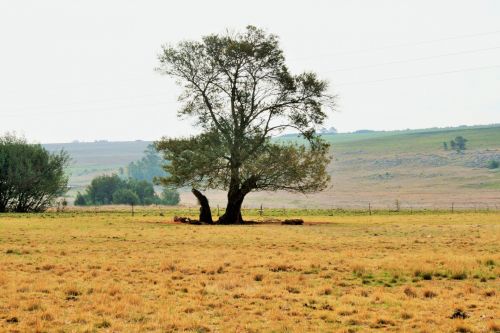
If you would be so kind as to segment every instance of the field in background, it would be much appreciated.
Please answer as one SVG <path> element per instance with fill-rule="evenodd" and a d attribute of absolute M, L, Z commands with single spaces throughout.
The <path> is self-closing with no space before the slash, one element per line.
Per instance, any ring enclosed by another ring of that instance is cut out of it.
<path fill-rule="evenodd" d="M 249 195 L 245 202 L 246 207 L 258 207 L 262 204 L 266 207 L 335 208 L 350 208 L 365 209 L 370 205 L 379 209 L 394 209 L 396 200 L 405 209 L 434 208 L 451 209 L 452 204 L 457 208 L 482 209 L 500 209 L 500 170 L 489 170 L 486 166 L 490 160 L 500 160 L 500 125 L 456 128 L 340 134 L 323 136 L 332 144 L 333 161 L 329 169 L 332 179 L 332 187 L 323 192 L 308 196 L 285 193 L 254 193 Z M 130 162 L 141 158 L 143 151 L 150 142 L 140 141 L 132 142 L 106 142 L 45 145 L 50 150 L 66 149 L 73 157 L 75 162 L 70 169 L 72 190 L 71 195 L 88 184 L 93 177 L 99 174 L 117 172 L 120 167 L 124 167 Z M 444 151 L 442 142 L 449 141 L 460 134 L 469 140 L 467 149 L 463 155 L 452 151 Z M 208 194 L 213 205 L 225 205 L 225 192 L 213 191 Z M 187 190 L 181 196 L 182 204 L 196 206 L 195 198 Z M 278 139 L 285 141 L 298 141 L 296 137 L 289 136 Z"/>
<path fill-rule="evenodd" d="M 120 167 L 124 168 L 131 162 L 141 159 L 147 146 L 150 142 L 138 140 L 139 141 L 121 142 L 110 142 L 106 141 L 86 142 L 79 142 L 55 144 L 45 144 L 44 146 L 50 151 L 56 152 L 63 149 L 69 153 L 72 159 L 70 167 L 68 171 L 70 175 L 70 185 L 76 189 L 83 189 L 94 177 L 105 173 L 109 174 L 114 173 L 118 173 Z"/>
<path fill-rule="evenodd" d="M 242 226 L 191 226 L 171 223 L 173 215 L 196 214 L 192 209 L 139 209 L 133 218 L 123 207 L 112 207 L 105 210 L 77 210 L 61 213 L 0 215 L 0 331 L 23 332 L 146 332 L 214 332 L 219 331 L 242 332 L 322 332 L 329 331 L 352 332 L 498 332 L 500 309 L 498 298 L 500 291 L 500 214 L 496 212 L 466 213 L 422 212 L 417 214 L 386 212 L 377 212 L 371 216 L 364 213 L 338 212 L 333 217 L 324 211 L 289 210 L 287 216 L 300 215 L 308 223 L 303 226 L 284 226 L 273 224 Z M 466 312 L 467 319 L 450 319 L 457 309 Z M 261 220 L 258 210 L 246 211 L 246 218 Z M 277 209 L 265 211 L 264 215 L 284 218 Z"/>

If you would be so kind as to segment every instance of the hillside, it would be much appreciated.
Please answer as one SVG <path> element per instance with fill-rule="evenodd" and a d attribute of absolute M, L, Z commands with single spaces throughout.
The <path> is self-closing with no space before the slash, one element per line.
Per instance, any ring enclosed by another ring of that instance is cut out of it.
<path fill-rule="evenodd" d="M 62 149 L 69 153 L 72 159 L 70 167 L 68 171 L 70 175 L 70 185 L 74 188 L 80 188 L 89 184 L 92 178 L 99 174 L 118 172 L 120 167 L 124 167 L 131 162 L 141 158 L 145 149 L 150 142 L 138 140 L 139 141 L 117 142 L 100 141 L 92 142 L 79 142 L 52 144 L 43 145 L 50 151 L 59 151 Z"/>
<path fill-rule="evenodd" d="M 374 132 L 326 135 L 323 137 L 331 143 L 334 158 L 329 168 L 332 179 L 332 187 L 323 192 L 308 196 L 284 193 L 257 193 L 250 195 L 246 201 L 247 206 L 259 206 L 263 202 L 265 206 L 282 207 L 365 208 L 369 204 L 377 208 L 393 208 L 397 199 L 403 208 L 444 208 L 453 205 L 457 208 L 466 207 L 482 209 L 500 207 L 500 170 L 489 170 L 486 166 L 489 160 L 500 160 L 500 125 L 418 130 Z M 50 151 L 64 149 L 70 153 L 74 161 L 70 169 L 71 177 L 70 183 L 75 189 L 82 188 L 97 174 L 116 172 L 130 162 L 139 159 L 149 142 L 143 141 L 109 142 L 54 144 L 45 145 Z M 459 135 L 468 139 L 467 150 L 462 154 L 443 150 L 443 141 L 447 142 Z M 222 205 L 224 201 L 224 193 L 215 191 L 210 196 L 212 203 Z M 184 193 L 182 199 L 185 204 L 195 205 L 195 199 L 188 193 Z M 282 141 L 301 141 L 293 136 L 280 137 Z"/>

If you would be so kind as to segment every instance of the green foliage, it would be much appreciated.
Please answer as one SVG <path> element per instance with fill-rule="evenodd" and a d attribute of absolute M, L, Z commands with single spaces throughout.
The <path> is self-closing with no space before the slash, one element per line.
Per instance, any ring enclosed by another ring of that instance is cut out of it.
<path fill-rule="evenodd" d="M 450 141 L 450 148 L 457 151 L 457 153 L 464 152 L 462 151 L 466 150 L 466 142 L 469 141 L 462 136 L 457 136 L 455 139 Z"/>
<path fill-rule="evenodd" d="M 87 198 L 87 196 L 83 195 L 79 192 L 78 191 L 74 202 L 75 207 L 76 206 L 84 206 L 88 205 Z"/>
<path fill-rule="evenodd" d="M 138 180 L 144 180 L 149 182 L 153 182 L 156 177 L 162 177 L 166 176 L 166 174 L 162 167 L 162 159 L 158 153 L 153 145 L 149 145 L 145 151 L 145 156 L 138 161 L 130 163 L 127 167 L 127 173 L 128 177 Z"/>
<path fill-rule="evenodd" d="M 44 211 L 53 204 L 55 199 L 66 192 L 68 179 L 64 171 L 70 160 L 69 155 L 63 151 L 56 153 L 50 153 L 39 144 L 29 144 L 24 139 L 9 135 L 0 138 L 0 212 L 12 211 L 17 212 L 35 212 Z"/>
<path fill-rule="evenodd" d="M 488 162 L 487 167 L 487 168 L 492 169 L 498 169 L 500 166 L 500 162 L 495 160 L 492 160 Z"/>
<path fill-rule="evenodd" d="M 160 65 L 157 71 L 175 78 L 184 89 L 180 99 L 184 103 L 178 115 L 194 117 L 204 132 L 195 137 L 178 139 L 163 139 L 156 143 L 156 147 L 171 164 L 164 166 L 169 175 L 163 178 L 163 183 L 168 185 L 223 189 L 228 191 L 228 198 L 227 223 L 238 223 L 239 212 L 245 195 L 252 191 L 263 190 L 286 190 L 308 193 L 325 189 L 329 179 L 325 170 L 328 163 L 328 145 L 316 135 L 315 128 L 323 124 L 327 116 L 325 110 L 334 107 L 334 96 L 327 94 L 328 82 L 319 79 L 315 73 L 309 72 L 293 75 L 288 70 L 278 37 L 250 25 L 244 32 L 204 36 L 201 41 L 187 41 L 179 43 L 176 47 L 164 46 L 159 58 Z M 283 145 L 270 142 L 272 137 L 287 129 L 298 130 L 308 143 L 301 145 Z"/>
<path fill-rule="evenodd" d="M 113 193 L 113 203 L 116 204 L 136 205 L 140 203 L 140 201 L 139 197 L 134 191 L 130 189 L 122 188 Z"/>
<path fill-rule="evenodd" d="M 161 204 L 166 205 L 177 205 L 180 201 L 180 196 L 178 191 L 167 188 L 165 188 L 162 193 L 161 198 Z"/>
<path fill-rule="evenodd" d="M 156 194 L 154 189 L 153 184 L 145 180 L 141 180 L 141 181 L 133 179 L 129 179 L 126 184 L 126 188 L 130 190 L 137 195 L 140 204 L 145 205 L 149 205 L 153 204 L 158 203 L 158 198 Z"/>
<path fill-rule="evenodd" d="M 88 203 L 96 205 L 105 205 L 113 203 L 113 194 L 118 190 L 126 187 L 126 182 L 117 175 L 114 174 L 110 176 L 106 175 L 99 176 L 93 179 L 91 183 L 87 188 Z"/>
<path fill-rule="evenodd" d="M 239 170 L 245 177 L 239 186 L 246 191 L 255 190 L 267 190 L 271 191 L 282 190 L 304 193 L 309 193 L 322 189 L 330 179 L 325 169 L 330 160 L 328 153 L 329 146 L 319 140 L 313 142 L 309 148 L 304 145 L 264 143 L 265 148 L 257 155 L 250 159 L 245 159 Z M 213 133 L 207 133 L 188 139 L 168 139 L 157 143 L 158 148 L 164 151 L 165 158 L 171 162 L 164 167 L 170 176 L 162 180 L 165 185 L 180 187 L 187 185 L 209 188 L 227 189 L 231 181 L 226 161 L 221 156 L 225 147 L 220 141 L 220 137 Z"/>
<path fill-rule="evenodd" d="M 164 199 L 159 197 L 155 192 L 153 184 L 145 180 L 138 180 L 132 179 L 124 180 L 115 174 L 111 175 L 102 175 L 93 179 L 91 183 L 87 188 L 85 195 L 78 192 L 75 201 L 75 205 L 79 206 L 92 205 L 125 204 L 139 204 L 143 205 L 160 204 L 176 205 L 179 201 L 172 200 L 175 192 L 179 198 L 178 192 L 174 190 L 168 190 L 172 192 L 167 203 L 164 203 Z"/>

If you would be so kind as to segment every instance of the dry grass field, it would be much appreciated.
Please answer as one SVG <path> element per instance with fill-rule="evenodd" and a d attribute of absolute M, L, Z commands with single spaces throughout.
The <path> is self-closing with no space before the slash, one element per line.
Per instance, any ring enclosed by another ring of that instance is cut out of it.
<path fill-rule="evenodd" d="M 269 224 L 242 226 L 194 226 L 171 223 L 174 212 L 141 211 L 133 217 L 123 212 L 75 212 L 0 216 L 0 332 L 346 332 L 500 332 L 500 214 L 492 212 L 468 213 L 377 214 L 373 215 L 305 216 L 306 226 L 285 226 Z M 457 308 L 466 313 L 467 319 L 450 319 Z"/>

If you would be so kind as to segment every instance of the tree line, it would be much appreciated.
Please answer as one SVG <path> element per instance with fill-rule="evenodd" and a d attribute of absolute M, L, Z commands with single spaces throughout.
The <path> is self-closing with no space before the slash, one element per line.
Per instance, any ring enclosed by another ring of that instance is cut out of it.
<path fill-rule="evenodd" d="M 158 153 L 153 145 L 148 145 L 143 157 L 139 160 L 129 163 L 126 168 L 119 168 L 119 174 L 103 175 L 95 177 L 87 187 L 84 193 L 78 192 L 75 201 L 75 206 L 98 205 L 122 204 L 131 205 L 177 205 L 180 201 L 180 196 L 177 190 L 168 187 L 164 188 L 161 194 L 157 194 L 154 187 L 154 182 L 158 179 L 167 175 L 163 167 L 164 161 Z"/>
<path fill-rule="evenodd" d="M 175 190 L 165 188 L 160 196 L 157 194 L 152 183 L 145 180 L 138 180 L 131 178 L 125 180 L 116 175 L 102 175 L 94 178 L 83 194 L 78 192 L 74 203 L 76 206 L 97 205 L 123 204 L 130 205 L 150 205 L 154 204 L 169 205 L 175 205 L 179 203 L 180 199 L 179 193 Z"/>
<path fill-rule="evenodd" d="M 138 180 L 145 180 L 149 182 L 154 182 L 155 179 L 167 176 L 167 174 L 163 168 L 163 164 L 164 162 L 162 158 L 155 149 L 154 145 L 150 144 L 144 152 L 144 156 L 140 160 L 134 161 L 128 164 L 127 168 L 120 168 L 120 175 L 125 176 L 125 175 L 130 178 Z"/>

